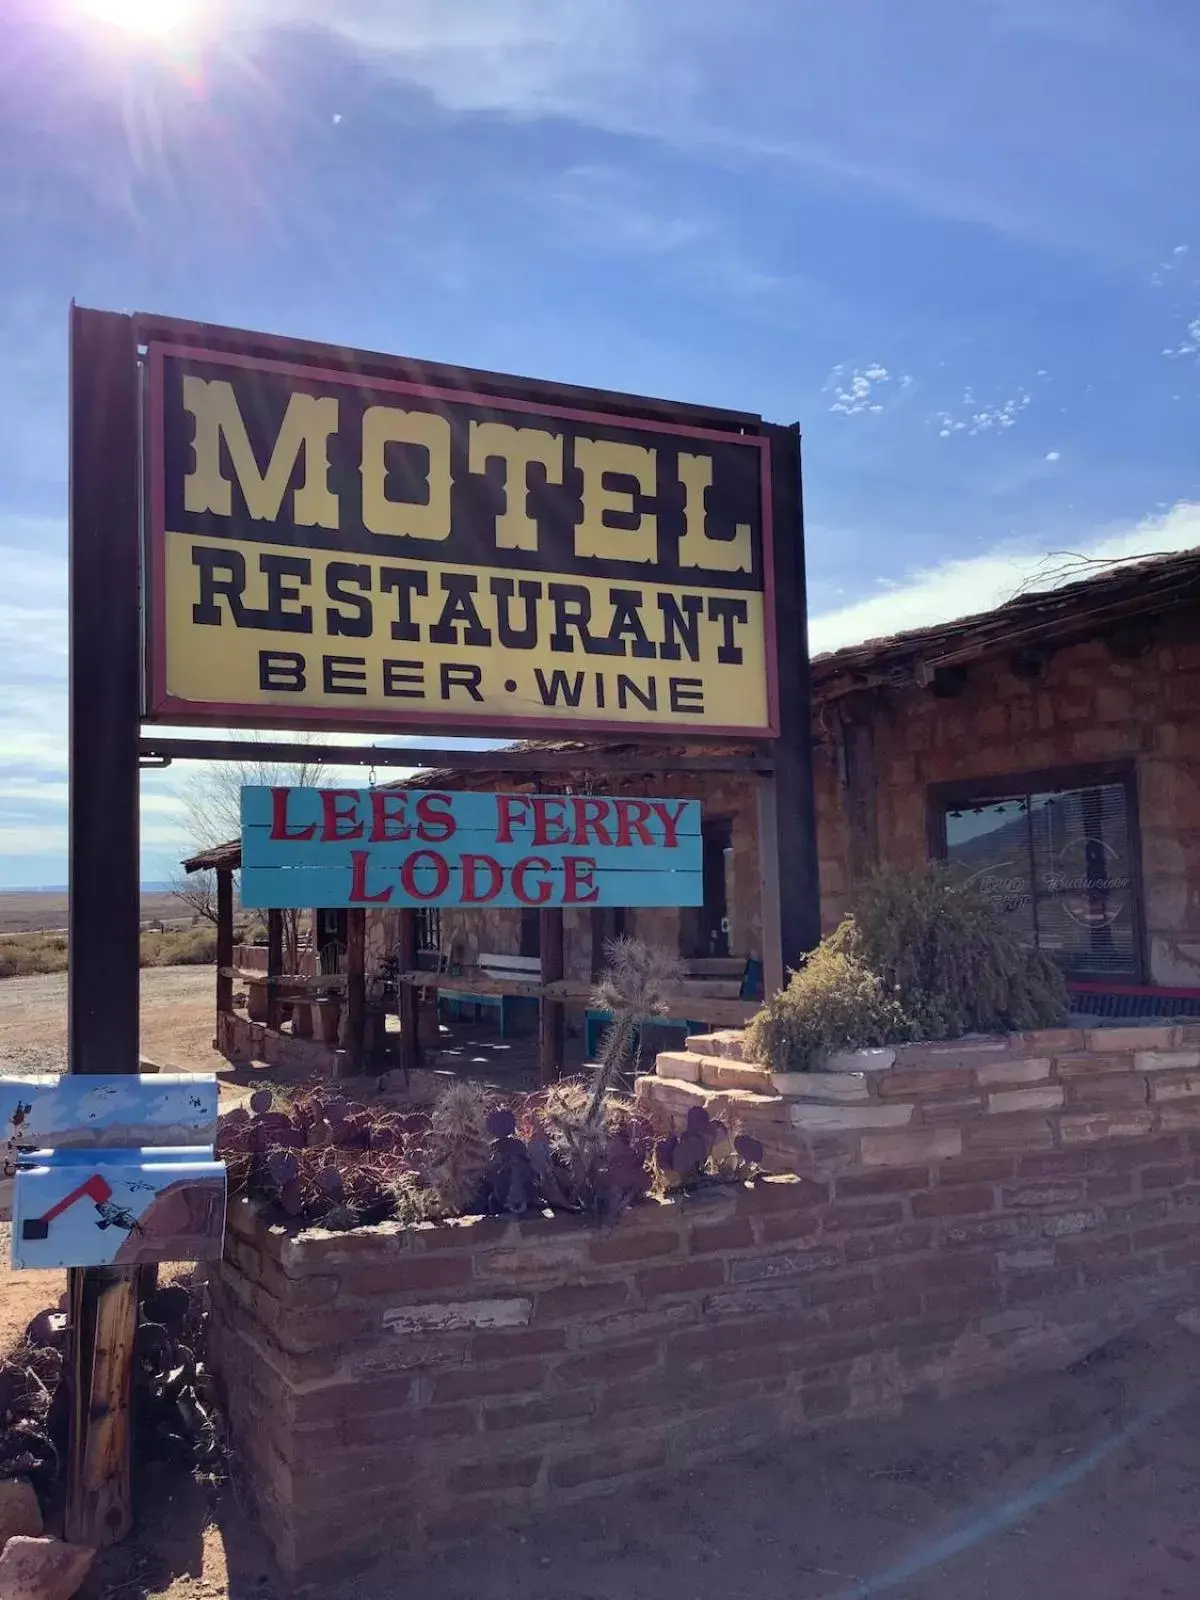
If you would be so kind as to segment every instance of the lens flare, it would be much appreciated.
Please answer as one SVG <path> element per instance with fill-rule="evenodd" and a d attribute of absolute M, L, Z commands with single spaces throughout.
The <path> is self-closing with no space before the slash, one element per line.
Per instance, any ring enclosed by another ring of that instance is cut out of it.
<path fill-rule="evenodd" d="M 195 17 L 196 11 L 194 0 L 82 0 L 82 9 L 88 17 L 132 35 L 147 38 L 166 38 L 176 33 Z"/>

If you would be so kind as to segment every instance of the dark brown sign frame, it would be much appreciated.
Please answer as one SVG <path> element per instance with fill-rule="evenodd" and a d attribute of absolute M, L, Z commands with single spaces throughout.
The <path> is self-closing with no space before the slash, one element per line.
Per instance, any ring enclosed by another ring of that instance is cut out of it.
<path fill-rule="evenodd" d="M 246 752 L 237 742 L 143 734 L 147 658 L 143 592 L 148 481 L 143 427 L 145 355 L 154 345 L 216 352 L 235 360 L 300 363 L 338 375 L 563 410 L 696 434 L 705 429 L 757 441 L 769 468 L 762 505 L 770 508 L 771 603 L 766 614 L 773 693 L 770 725 L 753 738 L 697 727 L 693 745 L 718 739 L 729 752 L 679 751 L 679 728 L 587 727 L 589 735 L 637 735 L 638 751 L 620 750 L 613 763 L 655 774 L 681 768 L 748 773 L 758 782 L 765 968 L 768 985 L 779 984 L 817 942 L 820 929 L 814 812 L 799 428 L 769 424 L 757 415 L 511 377 L 143 314 L 125 315 L 72 306 L 70 328 L 69 737 L 70 785 L 69 1071 L 79 1074 L 139 1072 L 139 765 L 161 766 L 176 758 L 237 759 Z M 140 1293 L 136 1268 L 73 1269 L 69 1279 L 72 1391 L 65 1534 L 76 1543 L 98 1545 L 122 1539 L 132 1524 L 130 1426 L 132 1354 Z M 562 978 L 562 912 L 545 912 L 543 983 Z M 418 751 L 329 747 L 325 758 L 411 765 Z M 418 756 L 426 765 L 480 767 L 481 752 L 424 747 Z M 553 1059 L 564 1013 L 558 1003 L 543 1006 L 543 1059 Z M 603 749 L 571 753 L 572 765 L 603 771 L 610 758 Z M 526 722 L 502 725 L 513 736 L 545 731 Z M 380 731 L 405 732 L 397 723 L 375 722 Z M 529 769 L 531 751 L 511 763 Z M 505 752 L 496 751 L 495 768 L 504 771 Z M 232 725 L 219 713 L 207 721 Z"/>

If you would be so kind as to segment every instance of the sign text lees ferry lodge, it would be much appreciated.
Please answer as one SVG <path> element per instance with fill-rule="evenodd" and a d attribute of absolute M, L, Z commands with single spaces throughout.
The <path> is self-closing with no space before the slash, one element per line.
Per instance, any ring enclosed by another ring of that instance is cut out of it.
<path fill-rule="evenodd" d="M 149 567 L 149 715 L 168 721 L 490 729 L 692 732 L 767 737 L 775 732 L 770 517 L 770 446 L 763 436 L 420 386 L 252 357 L 151 344 L 148 357 Z"/>

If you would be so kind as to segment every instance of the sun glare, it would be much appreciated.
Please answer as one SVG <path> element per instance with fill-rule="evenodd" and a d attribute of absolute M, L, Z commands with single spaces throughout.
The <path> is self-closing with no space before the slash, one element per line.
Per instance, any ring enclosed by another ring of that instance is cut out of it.
<path fill-rule="evenodd" d="M 164 38 L 175 33 L 184 26 L 195 13 L 194 0 L 83 0 L 83 9 L 90 17 L 132 35 L 148 38 Z"/>

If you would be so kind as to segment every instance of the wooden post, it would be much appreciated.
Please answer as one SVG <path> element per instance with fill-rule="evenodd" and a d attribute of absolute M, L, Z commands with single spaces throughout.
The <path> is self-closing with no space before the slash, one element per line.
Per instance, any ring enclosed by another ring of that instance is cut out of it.
<path fill-rule="evenodd" d="M 420 992 L 406 983 L 400 985 L 398 997 L 400 1024 L 400 1066 L 407 1075 L 420 1065 L 419 1015 Z M 401 974 L 417 970 L 418 959 L 418 925 L 416 909 L 406 908 L 399 911 L 398 932 L 398 963 Z"/>
<path fill-rule="evenodd" d="M 221 1029 L 220 1018 L 231 1013 L 233 1009 L 233 978 L 228 975 L 233 963 L 234 941 L 233 912 L 233 875 L 231 869 L 218 868 L 216 874 L 216 904 L 217 924 L 216 957 L 218 973 L 216 988 L 216 1005 L 218 1037 Z"/>
<path fill-rule="evenodd" d="M 806 588 L 801 480 L 800 436 L 798 427 L 767 426 L 766 431 L 771 443 L 776 652 L 779 706 L 779 735 L 775 743 L 776 840 L 780 938 L 779 959 L 783 971 L 795 969 L 820 939 L 820 902 L 813 780 L 811 695 L 806 622 Z"/>
<path fill-rule="evenodd" d="M 839 706 L 844 764 L 843 803 L 848 829 L 850 874 L 852 882 L 860 883 L 870 875 L 878 864 L 878 786 L 872 721 L 869 702 L 848 696 L 849 704 Z"/>
<path fill-rule="evenodd" d="M 768 999 L 783 987 L 786 979 L 782 956 L 777 807 L 778 803 L 775 779 L 758 784 L 756 793 L 759 861 L 764 998 Z"/>
<path fill-rule="evenodd" d="M 266 982 L 267 994 L 267 1026 L 276 1030 L 280 1028 L 281 1010 L 279 998 L 279 979 L 282 973 L 283 959 L 283 912 L 278 909 L 267 909 L 267 929 L 268 933 Z"/>
<path fill-rule="evenodd" d="M 364 1064 L 363 1059 L 366 1013 L 365 958 L 366 909 L 348 908 L 346 916 L 346 950 L 347 1017 L 346 1044 L 351 1071 L 362 1071 Z"/>
<path fill-rule="evenodd" d="M 136 339 L 131 318 L 72 307 L 70 328 L 69 741 L 69 867 L 68 1068 L 73 1074 L 138 1073 L 139 1055 L 139 948 L 140 902 L 138 750 L 141 695 L 139 394 Z M 116 1542 L 131 1530 L 132 1361 L 138 1314 L 137 1268 L 74 1269 L 68 1274 L 70 1412 L 64 1535 L 70 1542 L 96 1546 Z"/>
<path fill-rule="evenodd" d="M 553 1082 L 562 1073 L 565 1051 L 565 1006 L 561 1003 L 542 996 L 539 1009 L 539 1054 L 540 1080 L 543 1085 Z M 541 980 L 543 984 L 561 981 L 565 975 L 565 945 L 564 914 L 562 908 L 550 908 L 539 911 Z"/>

